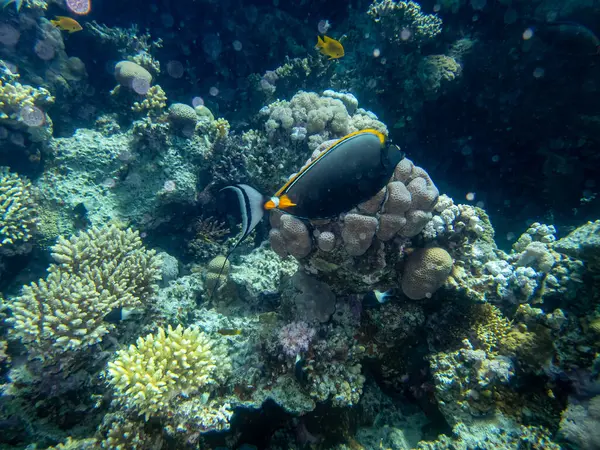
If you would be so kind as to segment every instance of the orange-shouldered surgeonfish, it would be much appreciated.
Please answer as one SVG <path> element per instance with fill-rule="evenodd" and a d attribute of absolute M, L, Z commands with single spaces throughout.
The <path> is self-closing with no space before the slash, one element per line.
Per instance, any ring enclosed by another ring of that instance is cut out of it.
<path fill-rule="evenodd" d="M 271 198 L 266 198 L 254 188 L 244 184 L 228 186 L 223 189 L 235 190 L 240 203 L 242 219 L 242 235 L 234 248 L 247 237 L 263 218 L 265 211 L 278 209 L 302 219 L 314 220 L 332 218 L 371 198 L 387 184 L 397 164 L 403 159 L 404 155 L 397 146 L 390 143 L 381 132 L 373 129 L 367 129 L 352 133 L 338 140 L 293 176 Z"/>
<path fill-rule="evenodd" d="M 396 166 L 405 156 L 399 147 L 389 142 L 381 132 L 373 129 L 367 129 L 351 133 L 335 142 L 293 176 L 270 199 L 246 184 L 239 184 L 225 187 L 221 190 L 233 190 L 237 195 L 240 204 L 242 221 L 242 232 L 240 238 L 226 256 L 226 261 L 230 255 L 261 221 L 266 211 L 278 209 L 303 219 L 311 220 L 333 218 L 344 212 L 371 198 L 388 183 Z"/>

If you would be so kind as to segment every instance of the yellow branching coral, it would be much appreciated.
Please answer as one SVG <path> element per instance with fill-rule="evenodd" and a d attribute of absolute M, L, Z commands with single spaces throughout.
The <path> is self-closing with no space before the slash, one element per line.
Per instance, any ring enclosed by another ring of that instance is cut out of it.
<path fill-rule="evenodd" d="M 49 91 L 43 88 L 36 88 L 16 82 L 10 83 L 4 83 L 0 79 L 0 124 L 7 125 L 14 129 L 23 130 L 29 134 L 30 139 L 36 142 L 47 141 L 52 135 L 52 122 L 45 110 L 55 101 Z"/>
<path fill-rule="evenodd" d="M 24 287 L 21 295 L 9 304 L 13 314 L 9 320 L 13 325 L 12 333 L 28 347 L 32 356 L 40 357 L 45 361 L 52 361 L 58 356 L 99 342 L 115 325 L 102 320 L 113 309 L 121 306 L 140 307 L 156 289 L 155 283 L 160 276 L 160 260 L 154 252 L 145 249 L 137 232 L 122 229 L 112 225 L 104 228 L 93 228 L 69 239 L 60 238 L 52 250 L 52 256 L 57 263 L 50 266 L 48 277 Z"/>
<path fill-rule="evenodd" d="M 16 122 L 20 121 L 22 108 L 32 107 L 39 105 L 50 105 L 55 101 L 49 91 L 43 88 L 37 88 L 27 85 L 23 85 L 17 82 L 11 83 L 4 83 L 0 79 L 0 121 L 11 121 Z"/>
<path fill-rule="evenodd" d="M 4 167 L 0 167 L 0 248 L 4 250 L 7 246 L 21 242 L 25 242 L 31 239 L 33 230 L 37 222 L 33 195 L 30 182 L 14 174 L 9 173 L 8 169 Z"/>
<path fill-rule="evenodd" d="M 167 99 L 166 95 L 164 91 L 158 84 L 149 88 L 147 94 L 146 92 L 145 99 L 141 102 L 135 102 L 131 109 L 135 112 L 142 112 L 147 111 L 151 114 L 159 114 L 166 108 L 167 104 Z"/>
<path fill-rule="evenodd" d="M 108 364 L 109 383 L 114 389 L 117 401 L 126 407 L 132 409 L 145 416 L 146 420 L 153 415 L 167 414 L 174 409 L 171 402 L 179 395 L 189 396 L 202 391 L 208 392 L 210 385 L 222 383 L 230 370 L 230 363 L 225 349 L 196 328 L 192 327 L 184 329 L 180 325 L 174 330 L 170 325 L 166 331 L 160 327 L 156 335 L 150 334 L 144 338 L 138 338 L 136 344 L 118 352 L 116 360 Z"/>

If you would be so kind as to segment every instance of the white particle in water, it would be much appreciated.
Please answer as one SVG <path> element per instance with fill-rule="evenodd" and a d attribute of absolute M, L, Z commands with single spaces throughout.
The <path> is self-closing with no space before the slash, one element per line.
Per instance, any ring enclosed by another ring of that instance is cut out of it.
<path fill-rule="evenodd" d="M 45 115 L 42 110 L 35 106 L 24 106 L 20 111 L 20 117 L 23 122 L 27 125 L 31 127 L 37 127 L 43 125 L 45 122 Z"/>

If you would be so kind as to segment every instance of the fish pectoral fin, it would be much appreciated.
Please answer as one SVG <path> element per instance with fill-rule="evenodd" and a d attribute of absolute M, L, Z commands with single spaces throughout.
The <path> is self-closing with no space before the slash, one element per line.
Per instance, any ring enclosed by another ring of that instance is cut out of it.
<path fill-rule="evenodd" d="M 296 204 L 292 202 L 290 198 L 286 195 L 284 195 L 280 197 L 279 208 L 281 209 L 294 206 L 298 206 Z"/>

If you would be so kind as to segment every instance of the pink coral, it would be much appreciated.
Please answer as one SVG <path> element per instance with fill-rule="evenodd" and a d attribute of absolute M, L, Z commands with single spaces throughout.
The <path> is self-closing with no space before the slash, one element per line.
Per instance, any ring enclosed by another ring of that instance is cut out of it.
<path fill-rule="evenodd" d="M 286 356 L 293 357 L 302 352 L 308 350 L 311 342 L 315 334 L 315 330 L 307 325 L 305 322 L 292 322 L 281 329 L 278 334 L 279 342 Z"/>

